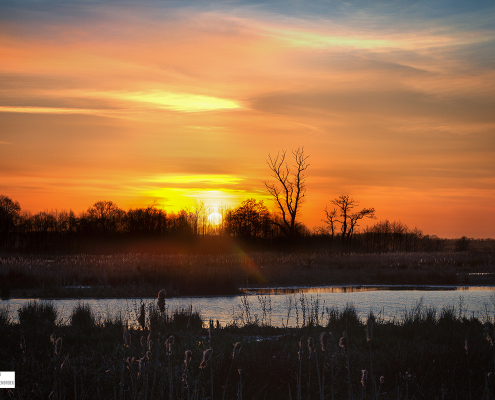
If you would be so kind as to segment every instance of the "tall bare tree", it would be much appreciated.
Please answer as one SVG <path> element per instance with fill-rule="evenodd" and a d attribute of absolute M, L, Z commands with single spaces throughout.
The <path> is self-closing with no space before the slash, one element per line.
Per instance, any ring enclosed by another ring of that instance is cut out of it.
<path fill-rule="evenodd" d="M 301 204 L 306 194 L 306 178 L 305 171 L 310 165 L 306 160 L 310 157 L 305 155 L 303 146 L 292 151 L 294 162 L 291 169 L 286 160 L 286 151 L 284 150 L 278 153 L 276 157 L 268 156 L 267 163 L 276 182 L 264 182 L 266 188 L 270 194 L 274 199 L 281 216 L 281 222 L 273 222 L 289 237 L 295 237 L 297 225 L 296 219 L 298 215 Z"/>

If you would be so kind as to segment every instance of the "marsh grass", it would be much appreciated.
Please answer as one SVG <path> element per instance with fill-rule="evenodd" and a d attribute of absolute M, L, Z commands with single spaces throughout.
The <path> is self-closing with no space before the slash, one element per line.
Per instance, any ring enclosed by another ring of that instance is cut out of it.
<path fill-rule="evenodd" d="M 455 307 L 449 307 L 437 313 L 419 303 L 399 320 L 390 323 L 374 317 L 372 335 L 366 334 L 365 327 L 370 321 L 360 321 L 351 304 L 342 310 L 330 308 L 324 319 L 317 324 L 296 328 L 276 328 L 259 322 L 246 325 L 216 326 L 210 339 L 207 324 L 201 320 L 199 312 L 186 309 L 160 311 L 155 305 L 146 305 L 146 318 L 144 330 L 133 321 L 113 320 L 96 320 L 92 329 L 84 333 L 76 324 L 56 324 L 53 331 L 34 335 L 26 336 L 25 322 L 3 325 L 4 334 L 0 343 L 0 370 L 16 370 L 15 398 L 49 398 L 53 391 L 52 398 L 137 399 L 205 399 L 209 397 L 231 399 L 288 399 L 297 396 L 301 398 L 354 399 L 456 398 L 473 399 L 494 398 L 494 379 L 493 318 L 484 323 L 476 318 L 468 318 Z M 346 330 L 346 347 L 338 347 L 342 331 Z M 210 347 L 213 351 L 201 369 L 203 355 Z M 369 371 L 365 385 L 361 384 L 363 370 Z M 57 338 L 63 338 L 63 345 L 56 351 Z M 318 338 L 324 333 L 319 346 L 311 338 Z M 242 351 L 235 351 L 237 342 L 242 342 Z M 39 305 L 29 307 L 42 313 Z M 466 354 L 466 342 L 470 348 Z"/>
<path fill-rule="evenodd" d="M 177 254 L 173 255 L 141 254 L 91 255 L 85 254 L 48 257 L 44 256 L 13 256 L 1 258 L 2 266 L 0 278 L 9 282 L 9 290 L 17 292 L 35 288 L 40 297 L 154 297 L 159 290 L 165 289 L 168 295 L 237 294 L 240 287 L 258 285 L 385 284 L 495 284 L 494 275 L 468 275 L 472 273 L 495 273 L 495 252 L 488 250 L 473 252 L 390 253 L 380 254 L 344 254 L 300 252 L 289 253 L 269 251 L 264 252 L 212 254 Z"/>
<path fill-rule="evenodd" d="M 74 328 L 79 329 L 83 331 L 91 330 L 95 325 L 96 321 L 95 320 L 95 316 L 90 307 L 88 303 L 78 303 L 72 312 L 70 318 L 70 325 Z"/>
<path fill-rule="evenodd" d="M 44 301 L 30 301 L 18 310 L 18 317 L 20 325 L 26 329 L 34 332 L 38 331 L 46 331 L 54 328 L 57 317 L 56 308 L 52 302 Z"/>

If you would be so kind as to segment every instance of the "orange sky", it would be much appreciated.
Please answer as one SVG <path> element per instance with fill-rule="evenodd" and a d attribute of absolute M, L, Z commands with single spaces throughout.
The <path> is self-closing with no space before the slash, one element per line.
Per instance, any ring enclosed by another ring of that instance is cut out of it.
<path fill-rule="evenodd" d="M 307 197 L 300 219 L 310 228 L 319 226 L 331 199 L 345 193 L 360 201 L 362 207 L 375 207 L 378 219 L 397 220 L 441 237 L 495 237 L 495 9 L 489 2 L 473 5 L 451 2 L 377 2 L 363 9 L 360 2 L 156 2 L 67 2 L 5 1 L 0 6 L 0 193 L 20 202 L 23 211 L 72 209 L 79 213 L 99 200 L 112 200 L 124 209 L 149 205 L 155 200 L 169 211 L 191 206 L 196 198 L 215 208 L 222 205 L 235 206 L 249 197 L 268 199 L 262 181 L 268 179 L 267 155 L 303 146 L 309 158 Z"/>

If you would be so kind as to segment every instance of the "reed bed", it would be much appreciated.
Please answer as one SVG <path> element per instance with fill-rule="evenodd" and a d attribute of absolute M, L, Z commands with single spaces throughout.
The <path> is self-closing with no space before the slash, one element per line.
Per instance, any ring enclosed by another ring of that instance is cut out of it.
<path fill-rule="evenodd" d="M 371 314 L 362 322 L 351 305 L 341 310 L 327 307 L 317 320 L 308 318 L 299 328 L 275 328 L 269 324 L 269 316 L 229 324 L 224 327 L 214 321 L 202 321 L 200 312 L 190 309 L 169 310 L 165 303 L 162 308 L 159 295 L 156 303 L 143 304 L 136 312 L 135 320 L 96 320 L 90 308 L 81 302 L 73 311 L 72 323 L 63 325 L 54 320 L 51 303 L 35 302 L 17 311 L 19 316 L 28 310 L 31 317 L 14 324 L 2 310 L 0 321 L 0 371 L 16 371 L 16 389 L 0 391 L 0 398 L 103 399 L 409 399 L 461 398 L 466 399 L 489 399 L 495 396 L 495 379 L 494 316 L 486 314 L 484 321 L 463 314 L 461 309 L 452 307 L 436 310 L 425 307 L 420 303 L 397 321 L 386 322 Z M 316 305 L 312 304 L 306 310 L 313 310 Z"/>
<path fill-rule="evenodd" d="M 38 297 L 153 297 L 162 287 L 171 295 L 237 294 L 240 287 L 267 285 L 376 284 L 495 284 L 495 251 L 478 252 L 395 253 L 375 254 L 350 254 L 263 252 L 202 255 L 185 254 L 167 255 L 141 254 L 95 255 L 23 256 L 11 256 L 0 258 L 0 277 L 5 284 L 1 295 L 10 296 L 16 291 L 16 295 L 35 290 Z"/>

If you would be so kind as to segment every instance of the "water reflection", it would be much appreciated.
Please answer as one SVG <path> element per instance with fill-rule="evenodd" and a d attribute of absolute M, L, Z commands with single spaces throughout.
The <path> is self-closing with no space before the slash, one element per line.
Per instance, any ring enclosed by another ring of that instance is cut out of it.
<path fill-rule="evenodd" d="M 491 286 L 427 286 L 376 286 L 334 286 L 303 288 L 299 287 L 277 288 L 250 288 L 243 296 L 166 298 L 166 306 L 169 312 L 182 308 L 187 309 L 191 306 L 200 313 L 204 321 L 211 319 L 217 320 L 224 326 L 235 321 L 242 322 L 249 314 L 253 321 L 265 322 L 274 326 L 301 326 L 302 307 L 306 307 L 306 316 L 318 308 L 319 323 L 325 325 L 328 320 L 329 311 L 334 308 L 342 311 L 349 303 L 354 306 L 359 317 L 364 321 L 370 311 L 386 321 L 394 320 L 399 321 L 419 304 L 436 309 L 438 316 L 443 308 L 454 307 L 456 314 L 469 317 L 473 316 L 483 320 L 487 317 L 493 318 L 495 314 L 495 287 Z M 137 316 L 141 300 L 148 305 L 156 304 L 156 298 L 144 299 L 65 299 L 53 300 L 61 323 L 68 323 L 72 310 L 81 302 L 88 303 L 99 320 L 114 318 L 120 315 L 131 324 L 137 323 Z M 0 301 L 0 309 L 7 309 L 12 319 L 17 320 L 17 309 L 35 299 L 11 299 Z"/>
<path fill-rule="evenodd" d="M 332 286 L 310 287 L 286 287 L 266 288 L 262 287 L 242 289 L 244 293 L 251 294 L 268 294 L 272 295 L 281 294 L 309 294 L 332 293 L 351 293 L 375 291 L 474 291 L 494 291 L 495 288 L 490 286 L 428 286 L 398 285 L 364 285 L 360 286 Z"/>

